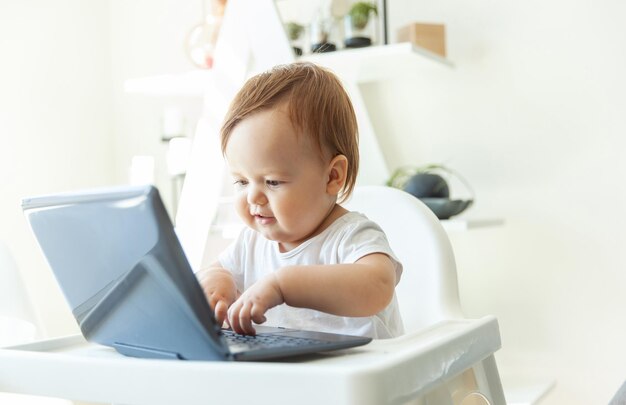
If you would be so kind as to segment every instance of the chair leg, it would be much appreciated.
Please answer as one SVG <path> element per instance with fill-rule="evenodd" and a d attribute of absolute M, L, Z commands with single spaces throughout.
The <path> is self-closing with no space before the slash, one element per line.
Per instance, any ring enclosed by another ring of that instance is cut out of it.
<path fill-rule="evenodd" d="M 451 396 L 455 405 L 506 405 L 506 403 L 494 356 L 491 355 L 465 371 L 461 374 L 450 381 L 447 385 L 450 391 Z"/>
<path fill-rule="evenodd" d="M 428 392 L 427 394 L 406 404 L 410 405 L 506 405 L 503 391 L 494 357 L 495 356 L 491 355 L 482 361 L 475 364 L 460 374 Z"/>
<path fill-rule="evenodd" d="M 482 361 L 482 367 L 485 379 L 484 384 L 485 390 L 488 390 L 491 399 L 491 403 L 495 405 L 506 405 L 505 397 L 494 355 L 493 354 Z"/>

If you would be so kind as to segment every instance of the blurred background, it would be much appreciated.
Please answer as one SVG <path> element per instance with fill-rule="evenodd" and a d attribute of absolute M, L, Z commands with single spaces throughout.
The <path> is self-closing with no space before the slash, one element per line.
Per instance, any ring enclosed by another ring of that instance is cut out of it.
<path fill-rule="evenodd" d="M 626 45 L 626 3 L 617 0 L 545 1 L 442 0 L 438 1 L 388 0 L 388 29 L 393 43 L 396 29 L 417 20 L 445 24 L 447 57 L 454 67 L 427 69 L 359 85 L 389 168 L 442 162 L 458 171 L 472 184 L 477 200 L 464 215 L 480 218 L 503 218 L 503 226 L 450 233 L 457 259 L 462 303 L 468 316 L 497 315 L 504 345 L 497 358 L 503 373 L 515 373 L 533 383 L 556 382 L 542 404 L 606 404 L 626 378 L 626 258 L 623 253 L 626 232 L 624 179 L 626 175 Z M 0 7 L 0 239 L 12 254 L 41 327 L 41 338 L 77 333 L 76 326 L 21 214 L 20 201 L 24 196 L 131 182 L 132 175 L 152 177 L 173 213 L 180 184 L 168 163 L 167 134 L 192 138 L 203 107 L 203 91 L 172 95 L 128 89 L 128 80 L 197 70 L 184 49 L 190 29 L 202 19 L 203 3 L 195 0 L 40 0 L 2 1 Z"/>

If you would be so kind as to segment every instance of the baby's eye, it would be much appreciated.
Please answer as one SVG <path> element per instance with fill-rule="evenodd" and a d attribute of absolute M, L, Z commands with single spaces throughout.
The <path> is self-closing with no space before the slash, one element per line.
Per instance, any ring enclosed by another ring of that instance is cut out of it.
<path fill-rule="evenodd" d="M 249 183 L 245 180 L 238 179 L 240 180 L 235 180 L 233 184 L 238 187 L 242 187 L 248 184 Z"/>
<path fill-rule="evenodd" d="M 278 187 L 283 182 L 276 180 L 266 180 L 266 185 L 270 187 Z"/>

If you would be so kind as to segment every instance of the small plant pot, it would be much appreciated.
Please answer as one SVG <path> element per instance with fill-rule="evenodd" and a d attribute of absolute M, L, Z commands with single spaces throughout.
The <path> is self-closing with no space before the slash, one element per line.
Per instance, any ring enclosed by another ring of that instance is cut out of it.
<path fill-rule="evenodd" d="M 449 187 L 447 182 L 440 174 L 423 172 L 421 173 L 417 173 L 408 178 L 402 189 L 418 198 L 449 198 L 450 194 Z"/>
<path fill-rule="evenodd" d="M 304 36 L 305 27 L 297 23 L 293 22 L 288 22 L 290 23 L 285 24 L 285 29 L 294 53 L 297 56 L 302 56 L 304 47 Z"/>
<path fill-rule="evenodd" d="M 309 27 L 311 50 L 312 53 L 319 53 L 336 51 L 338 46 L 333 42 L 334 32 L 336 27 L 332 19 L 317 19 Z"/>
<path fill-rule="evenodd" d="M 355 16 L 349 14 L 344 17 L 344 27 L 345 37 L 344 44 L 346 48 L 357 48 L 370 46 L 376 42 L 376 20 L 374 12 L 370 12 L 367 18 L 360 16 L 355 17 Z"/>

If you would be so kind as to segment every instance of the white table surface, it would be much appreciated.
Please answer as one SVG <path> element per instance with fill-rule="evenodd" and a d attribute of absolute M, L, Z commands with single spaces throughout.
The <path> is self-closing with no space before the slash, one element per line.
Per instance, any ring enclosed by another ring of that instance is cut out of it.
<path fill-rule="evenodd" d="M 81 336 L 72 336 L 0 349 L 0 391 L 50 396 L 93 402 L 125 404 L 199 404 L 216 403 L 295 404 L 319 404 L 323 403 L 368 405 L 397 404 L 420 395 L 499 350 L 501 344 L 497 321 L 494 317 L 485 317 L 477 320 L 450 320 L 418 332 L 387 340 L 376 340 L 366 346 L 329 353 L 271 362 L 218 362 L 141 359 L 121 356 L 111 348 L 86 342 Z"/>

